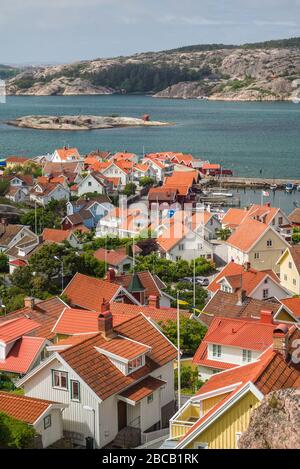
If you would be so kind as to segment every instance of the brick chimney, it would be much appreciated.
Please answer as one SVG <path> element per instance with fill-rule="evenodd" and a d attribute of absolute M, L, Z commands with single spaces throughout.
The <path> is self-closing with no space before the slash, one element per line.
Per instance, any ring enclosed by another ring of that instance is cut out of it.
<path fill-rule="evenodd" d="M 235 303 L 239 306 L 242 306 L 246 298 L 246 291 L 244 289 L 240 288 L 239 288 L 236 293 L 237 293 L 237 303 Z"/>
<path fill-rule="evenodd" d="M 25 308 L 34 309 L 35 305 L 35 298 L 33 297 L 25 297 L 24 300 L 24 306 Z"/>
<path fill-rule="evenodd" d="M 246 271 L 246 272 L 250 270 L 251 266 L 251 263 L 250 262 L 246 262 L 244 265 L 244 271 Z"/>
<path fill-rule="evenodd" d="M 110 307 L 108 302 L 104 299 L 102 304 L 101 307 L 100 313 L 98 317 L 98 331 L 102 333 L 104 337 L 109 337 L 113 335 L 113 317 L 110 311 Z"/>
<path fill-rule="evenodd" d="M 261 310 L 260 315 L 260 322 L 266 324 L 273 324 L 273 315 L 272 311 L 268 310 Z"/>
<path fill-rule="evenodd" d="M 155 295 L 149 295 L 148 301 L 148 305 L 151 307 L 158 308 L 160 307 L 159 302 L 159 297 Z"/>
<path fill-rule="evenodd" d="M 288 354 L 288 326 L 284 324 L 279 324 L 274 328 L 273 333 L 273 350 L 279 353 L 283 356 L 284 359 L 286 359 Z"/>
<path fill-rule="evenodd" d="M 107 272 L 107 280 L 110 282 L 115 282 L 116 277 L 116 273 L 114 269 L 110 268 L 109 268 Z"/>

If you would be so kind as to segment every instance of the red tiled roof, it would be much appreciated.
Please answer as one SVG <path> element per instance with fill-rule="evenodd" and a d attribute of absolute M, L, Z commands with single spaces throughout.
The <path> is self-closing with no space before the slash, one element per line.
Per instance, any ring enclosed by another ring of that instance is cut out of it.
<path fill-rule="evenodd" d="M 235 262 L 229 262 L 214 279 L 210 284 L 208 288 L 212 293 L 220 289 L 220 285 L 219 281 L 225 277 L 230 284 L 234 288 L 232 289 L 242 288 L 246 293 L 248 295 L 260 284 L 267 275 L 271 277 L 275 282 L 279 284 L 279 280 L 275 273 L 271 270 L 259 271 L 250 267 L 247 271 L 243 265 L 236 264 Z"/>
<path fill-rule="evenodd" d="M 80 155 L 77 149 L 78 148 L 61 148 L 56 150 L 62 162 L 63 161 L 64 161 L 71 157 L 75 156 L 76 160 L 80 158 Z"/>
<path fill-rule="evenodd" d="M 39 352 L 42 348 L 43 344 L 45 344 L 45 338 L 24 336 L 17 340 L 9 352 L 5 360 L 0 360 L 0 370 L 15 373 L 22 374 L 26 374 L 29 370 L 35 361 Z"/>
<path fill-rule="evenodd" d="M 246 219 L 242 224 L 238 226 L 235 232 L 228 238 L 227 243 L 232 246 L 244 252 L 248 252 L 258 241 L 263 234 L 269 229 L 269 226 L 264 223 L 251 219 Z"/>
<path fill-rule="evenodd" d="M 287 298 L 280 300 L 282 304 L 288 308 L 293 314 L 295 317 L 300 318 L 300 298 L 298 297 L 295 297 L 291 298 Z"/>
<path fill-rule="evenodd" d="M 9 313 L 7 316 L 0 316 L 0 327 L 1 329 L 1 324 L 5 323 L 8 319 L 25 318 L 29 318 L 33 321 L 35 321 L 40 324 L 37 328 L 30 333 L 31 336 L 37 336 L 49 338 L 53 338 L 53 334 L 51 331 L 55 323 L 62 312 L 67 306 L 57 297 L 56 297 L 43 301 L 37 302 L 33 309 L 26 307 L 14 312 Z"/>
<path fill-rule="evenodd" d="M 100 313 L 95 311 L 90 311 L 83 309 L 65 308 L 52 330 L 56 334 L 70 335 L 79 334 L 85 334 L 94 333 L 98 332 L 98 317 Z"/>
<path fill-rule="evenodd" d="M 275 327 L 273 323 L 268 324 L 259 321 L 217 317 L 219 318 L 214 318 L 208 331 L 205 337 L 205 341 L 208 343 L 218 344 L 226 346 L 238 347 L 245 349 L 260 351 L 264 350 L 273 343 L 273 331 Z"/>
<path fill-rule="evenodd" d="M 72 304 L 84 308 L 96 311 L 99 310 L 103 300 L 110 302 L 117 292 L 120 287 L 117 283 L 113 283 L 108 281 L 92 277 L 78 273 L 76 273 L 65 289 L 64 292 L 70 300 Z"/>
<path fill-rule="evenodd" d="M 43 239 L 43 241 L 51 241 L 55 243 L 62 243 L 63 241 L 67 240 L 71 233 L 71 231 L 69 230 L 62 230 L 58 229 L 44 228 L 42 235 Z"/>
<path fill-rule="evenodd" d="M 151 350 L 149 347 L 143 344 L 132 341 L 122 337 L 117 336 L 101 345 L 101 350 L 111 353 L 127 360 L 132 360 L 137 357 L 148 352 Z"/>
<path fill-rule="evenodd" d="M 206 163 L 205 162 L 202 166 L 203 171 L 204 170 L 215 169 L 219 170 L 221 166 L 219 165 L 221 164 Z"/>
<path fill-rule="evenodd" d="M 7 320 L 0 325 L 0 341 L 6 343 L 10 342 L 17 339 L 39 327 L 39 323 L 30 319 L 24 318 L 20 318 L 10 319 L 6 318 Z"/>
<path fill-rule="evenodd" d="M 151 351 L 146 357 L 146 364 L 132 373 L 126 376 L 111 362 L 109 358 L 97 351 L 96 347 L 100 348 L 108 342 L 100 333 L 60 353 L 62 357 L 69 365 L 101 399 L 105 399 L 112 395 L 122 391 L 142 378 L 147 376 L 152 371 L 176 358 L 177 351 L 163 335 L 152 325 L 143 316 L 139 315 L 114 328 L 114 332 L 123 336 L 142 343 L 152 348 Z"/>
<path fill-rule="evenodd" d="M 54 402 L 38 399 L 26 396 L 17 395 L 12 393 L 0 391 L 0 412 L 3 412 L 11 417 L 29 424 L 34 424 L 47 410 L 51 404 L 55 404 Z"/>
<path fill-rule="evenodd" d="M 113 319 L 118 318 L 119 322 L 124 322 L 124 318 L 122 321 L 122 317 L 127 318 L 137 314 L 142 313 L 148 318 L 154 321 L 159 324 L 161 323 L 165 323 L 169 321 L 176 322 L 177 314 L 177 308 L 158 308 L 151 306 L 141 306 L 116 302 L 112 302 L 110 305 L 110 310 L 113 315 Z M 180 314 L 185 317 L 189 318 L 192 315 L 188 311 L 180 310 Z"/>
<path fill-rule="evenodd" d="M 161 295 L 161 290 L 164 290 L 166 287 L 164 283 L 160 280 L 158 276 L 152 274 L 148 271 L 141 272 L 137 272 L 139 279 L 143 286 L 144 286 L 145 290 L 146 297 L 152 295 L 160 297 Z M 131 282 L 133 274 L 126 274 L 122 275 L 117 275 L 115 281 L 127 289 Z"/>
<path fill-rule="evenodd" d="M 103 248 L 100 248 L 94 252 L 94 256 L 97 260 L 108 262 L 106 263 L 113 266 L 117 266 L 121 263 L 128 258 L 128 256 L 125 251 L 126 250 L 120 249 L 122 250 L 107 250 Z"/>
<path fill-rule="evenodd" d="M 16 266 L 18 267 L 27 265 L 27 262 L 21 259 L 16 259 L 8 262 L 10 263 L 8 264 Z"/>
<path fill-rule="evenodd" d="M 11 163 L 23 164 L 28 162 L 29 160 L 30 162 L 30 158 L 26 157 L 15 156 L 11 156 L 6 158 L 6 162 Z"/>
<path fill-rule="evenodd" d="M 137 402 L 150 395 L 156 390 L 167 383 L 157 378 L 150 376 L 132 386 L 128 389 L 119 394 L 121 396 L 132 401 Z"/>

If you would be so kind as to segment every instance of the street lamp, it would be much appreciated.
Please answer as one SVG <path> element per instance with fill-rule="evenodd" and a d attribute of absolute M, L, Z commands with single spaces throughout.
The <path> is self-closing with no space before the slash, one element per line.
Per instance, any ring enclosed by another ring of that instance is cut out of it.
<path fill-rule="evenodd" d="M 56 256 L 54 256 L 54 259 L 61 263 L 61 283 L 62 293 L 64 289 L 64 265 L 63 260 L 62 260 Z"/>
<path fill-rule="evenodd" d="M 95 435 L 96 431 L 95 414 L 95 409 L 90 406 L 86 405 L 84 405 L 83 408 L 85 410 L 93 413 L 93 443 L 93 447 L 95 450 Z"/>

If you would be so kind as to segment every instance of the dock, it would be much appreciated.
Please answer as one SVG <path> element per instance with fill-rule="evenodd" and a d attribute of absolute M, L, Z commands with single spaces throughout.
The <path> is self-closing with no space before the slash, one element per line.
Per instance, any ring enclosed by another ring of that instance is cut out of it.
<path fill-rule="evenodd" d="M 278 189 L 284 189 L 288 183 L 293 183 L 295 186 L 300 185 L 300 179 L 276 179 L 258 178 L 236 177 L 212 177 L 205 179 L 209 181 L 204 185 L 208 185 L 212 184 L 217 187 L 246 188 L 259 188 L 266 189 L 270 188 L 270 185 L 275 184 L 277 185 Z"/>

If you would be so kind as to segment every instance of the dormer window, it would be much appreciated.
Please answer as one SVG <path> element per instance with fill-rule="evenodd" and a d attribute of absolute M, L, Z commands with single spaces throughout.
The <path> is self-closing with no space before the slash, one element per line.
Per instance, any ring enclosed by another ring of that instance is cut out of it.
<path fill-rule="evenodd" d="M 267 247 L 271 247 L 272 245 L 272 240 L 270 239 L 268 240 L 267 241 Z"/>
<path fill-rule="evenodd" d="M 145 358 L 144 356 L 140 356 L 135 359 L 128 362 L 128 374 L 132 373 L 134 371 L 139 368 L 143 366 L 145 362 L 144 358 Z"/>

